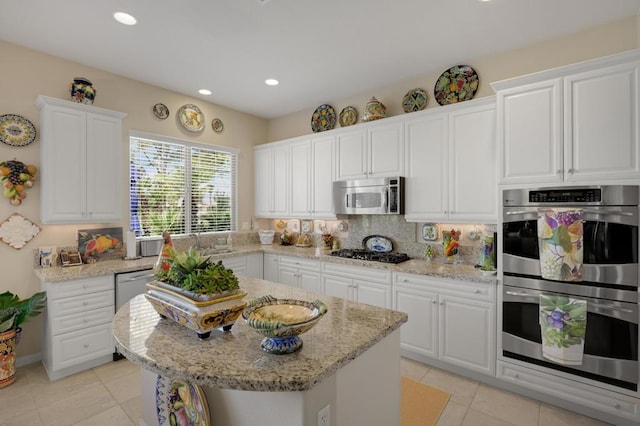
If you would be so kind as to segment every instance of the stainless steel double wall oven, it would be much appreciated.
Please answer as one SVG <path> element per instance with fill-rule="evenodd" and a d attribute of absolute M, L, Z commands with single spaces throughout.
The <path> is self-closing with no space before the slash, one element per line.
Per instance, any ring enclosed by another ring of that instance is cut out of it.
<path fill-rule="evenodd" d="M 502 258 L 503 269 L 502 356 L 534 364 L 637 392 L 639 379 L 638 360 L 638 280 L 639 276 L 638 253 L 639 204 L 640 192 L 639 186 L 591 186 L 536 189 L 508 190 L 503 191 Z M 565 282 L 543 279 L 539 260 L 538 217 L 541 208 L 580 208 L 583 221 L 583 252 L 582 281 Z M 568 365 L 551 361 L 543 356 L 541 338 L 539 302 L 541 295 L 562 295 L 586 301 L 587 312 L 582 361 L 580 365 Z"/>

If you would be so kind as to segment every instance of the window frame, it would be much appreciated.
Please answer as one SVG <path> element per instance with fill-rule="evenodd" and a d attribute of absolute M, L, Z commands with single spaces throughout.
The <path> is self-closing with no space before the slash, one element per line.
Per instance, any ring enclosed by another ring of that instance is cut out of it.
<path fill-rule="evenodd" d="M 190 200 L 192 195 L 192 170 L 191 165 L 192 148 L 196 148 L 206 150 L 220 152 L 232 155 L 232 172 L 230 212 L 230 230 L 200 232 L 197 234 L 208 234 L 213 235 L 222 233 L 237 232 L 238 228 L 238 165 L 240 150 L 232 147 L 202 143 L 184 139 L 138 131 L 130 130 L 129 134 L 127 154 L 128 170 L 128 183 L 127 187 L 128 195 L 128 215 L 129 229 L 132 229 L 131 216 L 131 145 L 132 139 L 141 139 L 182 146 L 186 152 L 184 153 L 185 163 L 185 174 L 184 178 L 186 183 L 185 200 Z M 185 202 L 184 213 L 184 234 L 176 234 L 174 235 L 185 236 L 194 233 L 192 226 L 192 202 Z M 162 235 L 137 235 L 136 238 L 140 240 L 149 239 L 156 239 Z"/>

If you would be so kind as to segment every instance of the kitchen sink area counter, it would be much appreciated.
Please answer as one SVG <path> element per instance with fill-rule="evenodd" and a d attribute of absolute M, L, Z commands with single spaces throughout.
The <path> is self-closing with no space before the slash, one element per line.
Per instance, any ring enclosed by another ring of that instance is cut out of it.
<path fill-rule="evenodd" d="M 259 253 L 267 253 L 319 260 L 323 262 L 331 262 L 340 264 L 409 273 L 418 274 L 451 279 L 496 284 L 496 277 L 482 275 L 479 269 L 467 264 L 446 264 L 439 261 L 428 261 L 417 257 L 401 263 L 394 264 L 335 257 L 330 255 L 330 250 L 319 250 L 315 248 L 304 248 L 293 246 L 252 244 L 244 246 L 234 246 L 233 250 L 221 252 L 212 251 L 208 252 L 212 259 L 217 260 L 233 257 Z M 76 279 L 87 278 L 146 269 L 156 264 L 157 257 L 144 257 L 139 259 L 131 260 L 118 259 L 110 260 L 103 260 L 93 264 L 67 267 L 35 268 L 35 273 L 41 281 L 53 283 Z"/>

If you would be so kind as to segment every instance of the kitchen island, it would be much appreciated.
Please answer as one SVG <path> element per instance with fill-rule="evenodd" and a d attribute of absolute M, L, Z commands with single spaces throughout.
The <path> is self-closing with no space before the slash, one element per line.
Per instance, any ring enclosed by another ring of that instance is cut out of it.
<path fill-rule="evenodd" d="M 117 346 L 123 355 L 142 368 L 142 421 L 149 426 L 157 424 L 155 389 L 157 375 L 201 386 L 207 398 L 212 425 L 288 425 L 317 426 L 318 411 L 329 405 L 331 426 L 364 424 L 385 426 L 398 425 L 400 416 L 400 326 L 407 321 L 407 314 L 314 293 L 258 279 L 240 277 L 240 287 L 248 293 L 245 301 L 269 294 L 275 297 L 308 300 L 321 299 L 328 307 L 328 313 L 309 331 L 301 336 L 304 345 L 300 351 L 287 355 L 272 355 L 260 350 L 262 337 L 240 318 L 228 333 L 216 329 L 208 340 L 200 340 L 194 332 L 170 320 L 161 319 L 142 294 L 137 296 L 119 310 L 113 321 L 113 332 Z"/>

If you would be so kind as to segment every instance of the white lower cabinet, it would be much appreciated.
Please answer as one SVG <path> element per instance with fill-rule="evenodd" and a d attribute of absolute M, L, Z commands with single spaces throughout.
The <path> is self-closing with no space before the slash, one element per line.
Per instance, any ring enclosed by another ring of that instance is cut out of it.
<path fill-rule="evenodd" d="M 490 284 L 453 280 L 439 279 L 420 275 L 401 273 L 394 273 L 393 292 L 393 309 L 408 313 L 408 322 L 401 327 L 401 346 L 402 350 L 419 357 L 429 357 L 468 369 L 490 375 L 495 375 L 496 349 L 496 317 L 495 286 Z"/>
<path fill-rule="evenodd" d="M 265 253 L 263 260 L 263 279 L 269 281 L 277 283 L 279 282 L 278 267 L 278 263 L 279 257 L 277 254 Z"/>
<path fill-rule="evenodd" d="M 262 253 L 256 253 L 247 255 L 237 256 L 221 259 L 225 268 L 231 269 L 236 274 L 263 279 L 263 257 Z"/>
<path fill-rule="evenodd" d="M 380 270 L 361 267 L 330 263 L 323 263 L 322 288 L 325 294 L 375 306 L 391 309 L 391 272 L 386 270 Z"/>
<path fill-rule="evenodd" d="M 74 280 L 58 283 L 43 283 L 43 288 L 47 293 L 47 308 L 46 312 L 43 351 L 43 363 L 50 379 L 55 380 L 104 363 L 111 361 L 114 348 L 111 325 L 114 314 L 114 277 L 110 275 L 100 277 Z"/>
<path fill-rule="evenodd" d="M 321 293 L 320 266 L 320 262 L 316 260 L 307 259 L 289 256 L 279 256 L 278 263 L 278 278 L 280 283 L 294 287 L 300 288 L 307 291 Z"/>

